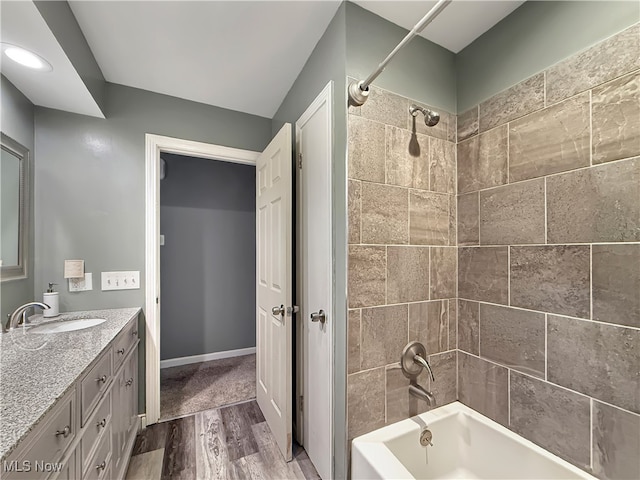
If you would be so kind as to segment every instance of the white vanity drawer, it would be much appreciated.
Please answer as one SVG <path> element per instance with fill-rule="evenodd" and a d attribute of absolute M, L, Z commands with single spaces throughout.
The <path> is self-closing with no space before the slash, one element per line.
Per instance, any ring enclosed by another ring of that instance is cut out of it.
<path fill-rule="evenodd" d="M 65 463 L 61 471 L 53 476 L 52 479 L 59 480 L 75 480 L 79 477 L 76 474 L 76 453 L 77 452 L 73 451 L 70 456 Z"/>
<path fill-rule="evenodd" d="M 100 398 L 110 385 L 112 380 L 112 350 L 109 348 L 100 358 L 81 381 L 81 410 L 82 426 L 84 426 L 100 399 Z"/>
<path fill-rule="evenodd" d="M 131 349 L 136 343 L 138 339 L 138 317 L 136 316 L 118 335 L 114 341 L 113 347 L 114 355 L 114 365 L 113 370 L 116 372 L 124 360 Z"/>
<path fill-rule="evenodd" d="M 83 477 L 84 480 L 92 480 L 107 479 L 106 475 L 110 468 L 111 458 L 112 454 L 111 447 L 111 425 L 107 424 L 107 429 L 104 433 L 94 454 L 90 459 Z"/>
<path fill-rule="evenodd" d="M 82 460 L 82 472 L 86 471 L 90 458 L 97 447 L 97 445 L 102 436 L 106 434 L 111 424 L 112 410 L 112 404 L 111 402 L 112 394 L 111 390 L 103 399 L 92 418 L 87 424 L 83 433 L 80 445 L 80 456 Z"/>
<path fill-rule="evenodd" d="M 36 480 L 48 477 L 53 471 L 52 466 L 61 460 L 66 450 L 71 444 L 76 436 L 77 425 L 75 419 L 75 404 L 76 395 L 75 388 L 66 394 L 47 415 L 42 422 L 30 435 L 24 443 L 25 448 L 10 458 L 3 467 L 4 479 L 23 479 Z M 8 463 L 10 471 L 6 472 Z"/>

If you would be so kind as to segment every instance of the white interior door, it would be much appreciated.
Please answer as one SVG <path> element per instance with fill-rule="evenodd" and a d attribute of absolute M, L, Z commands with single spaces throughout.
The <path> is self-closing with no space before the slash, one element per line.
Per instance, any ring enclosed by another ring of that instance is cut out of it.
<path fill-rule="evenodd" d="M 256 168 L 257 276 L 257 401 L 284 457 L 289 462 L 292 458 L 292 262 L 292 179 L 291 124 L 285 124 L 257 160 Z"/>
<path fill-rule="evenodd" d="M 301 323 L 303 327 L 304 349 L 304 447 L 322 479 L 332 478 L 333 431 L 333 334 L 332 275 L 331 176 L 332 154 L 332 92 L 333 82 L 330 82 L 296 123 L 297 151 L 302 154 L 299 181 L 299 209 L 301 261 L 298 271 L 301 278 Z"/>

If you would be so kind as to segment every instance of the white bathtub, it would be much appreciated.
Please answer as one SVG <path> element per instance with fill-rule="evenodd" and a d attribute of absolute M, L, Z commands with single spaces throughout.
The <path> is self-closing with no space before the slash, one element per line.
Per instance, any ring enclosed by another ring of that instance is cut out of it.
<path fill-rule="evenodd" d="M 352 446 L 351 474 L 353 480 L 394 479 L 596 479 L 594 477 L 460 403 L 456 402 L 403 421 L 398 422 L 354 439 Z M 433 433 L 433 446 L 422 447 L 419 441 L 420 433 L 425 426 Z"/>

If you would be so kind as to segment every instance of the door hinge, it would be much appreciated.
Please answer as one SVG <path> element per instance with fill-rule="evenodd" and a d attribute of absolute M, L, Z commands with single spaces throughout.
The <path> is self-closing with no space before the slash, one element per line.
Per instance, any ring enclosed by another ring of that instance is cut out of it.
<path fill-rule="evenodd" d="M 304 411 L 304 397 L 302 394 L 299 398 L 299 409 L 301 412 Z"/>
<path fill-rule="evenodd" d="M 302 169 L 303 156 L 302 153 L 299 152 L 298 155 L 298 168 L 301 169 Z"/>

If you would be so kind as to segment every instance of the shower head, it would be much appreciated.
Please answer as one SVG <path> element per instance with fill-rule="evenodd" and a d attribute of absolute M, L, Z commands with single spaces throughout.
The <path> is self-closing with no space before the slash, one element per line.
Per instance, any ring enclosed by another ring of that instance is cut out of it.
<path fill-rule="evenodd" d="M 415 117 L 417 116 L 419 112 L 422 112 L 425 118 L 424 120 L 426 125 L 430 127 L 437 125 L 440 119 L 440 114 L 432 110 L 424 108 L 414 104 L 409 107 L 409 111 L 412 116 Z"/>

